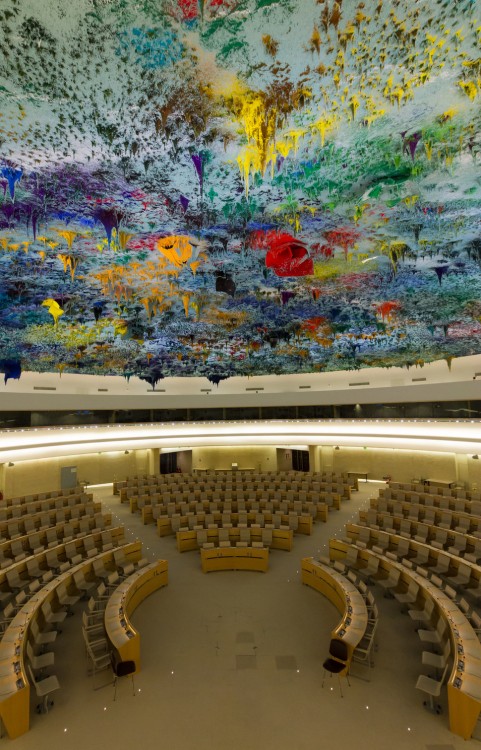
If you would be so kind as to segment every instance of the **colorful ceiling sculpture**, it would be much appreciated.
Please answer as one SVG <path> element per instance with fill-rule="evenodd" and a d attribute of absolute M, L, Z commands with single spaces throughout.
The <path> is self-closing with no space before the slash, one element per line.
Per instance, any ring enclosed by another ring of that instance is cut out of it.
<path fill-rule="evenodd" d="M 25 370 L 139 376 L 153 385 L 165 376 L 204 375 L 216 382 L 230 376 L 400 366 L 481 353 L 481 10 L 474 0 L 276 0 L 8 0 L 0 5 L 0 366 L 6 381 Z"/>

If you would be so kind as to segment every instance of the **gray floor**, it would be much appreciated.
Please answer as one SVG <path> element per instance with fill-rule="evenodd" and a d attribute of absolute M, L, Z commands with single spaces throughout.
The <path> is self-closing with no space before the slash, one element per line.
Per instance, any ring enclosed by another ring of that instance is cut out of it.
<path fill-rule="evenodd" d="M 371 683 L 355 677 L 366 673 L 361 667 L 354 668 L 350 688 L 344 683 L 344 699 L 340 697 L 336 677 L 322 688 L 322 663 L 327 654 L 330 632 L 339 619 L 338 611 L 317 592 L 301 585 L 299 571 L 301 557 L 326 553 L 329 536 L 343 535 L 343 524 L 356 514 L 381 483 L 360 483 L 360 491 L 324 524 L 316 524 L 313 536 L 295 536 L 293 552 L 272 551 L 267 574 L 233 572 L 202 574 L 198 552 L 177 554 L 174 537 L 158 538 L 153 525 L 144 527 L 111 492 L 111 486 L 95 488 L 94 493 L 114 515 L 113 522 L 125 523 L 128 538 L 141 538 L 147 558 L 169 560 L 169 585 L 142 603 L 132 619 L 141 636 L 142 669 L 135 679 L 135 698 L 128 678 L 120 682 L 115 703 L 111 684 L 93 692 L 91 678 L 87 677 L 80 622 L 81 604 L 77 605 L 75 616 L 68 619 L 55 647 L 55 671 L 63 688 L 55 694 L 55 705 L 48 715 L 36 715 L 32 696 L 31 731 L 13 745 L 24 750 L 35 750 L 66 745 L 72 750 L 140 747 L 144 750 L 192 750 L 276 748 L 294 750 L 365 747 L 375 750 L 400 749 L 447 750 L 480 746 L 475 740 L 465 742 L 449 732 L 446 710 L 440 717 L 428 713 L 422 704 L 424 695 L 413 687 L 421 670 L 421 646 L 409 618 L 401 615 L 398 603 L 377 596 L 380 611 L 379 646 Z"/>

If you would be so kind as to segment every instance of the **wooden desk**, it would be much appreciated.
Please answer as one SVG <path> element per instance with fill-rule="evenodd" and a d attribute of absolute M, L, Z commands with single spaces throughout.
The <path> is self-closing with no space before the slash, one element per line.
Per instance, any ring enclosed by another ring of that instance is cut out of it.
<path fill-rule="evenodd" d="M 270 548 L 288 551 L 292 549 L 293 534 L 292 530 L 272 529 L 272 541 Z M 185 530 L 176 533 L 177 548 L 179 552 L 184 552 L 199 549 L 197 543 L 197 531 L 193 530 Z M 228 528 L 230 545 L 235 545 L 237 541 L 240 541 L 240 530 L 238 527 Z M 207 529 L 207 541 L 212 543 L 217 547 L 219 543 L 218 529 Z M 262 529 L 259 528 L 251 529 L 251 541 L 262 542 Z"/>
<path fill-rule="evenodd" d="M 140 669 L 140 635 L 130 622 L 130 617 L 137 607 L 147 596 L 168 583 L 168 562 L 164 560 L 159 560 L 140 569 L 130 576 L 118 586 L 108 600 L 104 618 L 106 632 L 110 643 L 117 653 L 121 661 L 134 660 L 137 673 Z"/>
<path fill-rule="evenodd" d="M 302 583 L 315 589 L 328 598 L 342 615 L 341 621 L 331 633 L 331 638 L 336 638 L 345 642 L 348 647 L 348 661 L 352 659 L 353 652 L 364 636 L 368 620 L 368 616 L 366 604 L 359 590 L 346 578 L 331 568 L 317 561 L 311 557 L 301 559 L 301 573 Z"/>
<path fill-rule="evenodd" d="M 450 598 L 430 581 L 399 563 L 369 549 L 358 549 L 358 557 L 368 563 L 370 557 L 377 557 L 379 561 L 379 570 L 387 576 L 393 568 L 401 571 L 401 580 L 407 588 L 412 580 L 418 585 L 421 593 L 418 599 L 420 607 L 427 598 L 433 599 L 436 613 L 445 620 L 450 637 L 453 660 L 453 667 L 447 685 L 450 731 L 468 740 L 473 734 L 481 709 L 481 649 L 481 645 L 469 621 Z M 331 539 L 329 543 L 330 558 L 344 560 L 350 545 L 338 539 Z"/>
<path fill-rule="evenodd" d="M 268 548 L 239 547 L 221 548 L 217 547 L 213 549 L 201 549 L 201 562 L 203 573 L 226 570 L 242 570 L 260 572 L 265 572 L 268 570 L 269 552 Z"/>
<path fill-rule="evenodd" d="M 0 715 L 8 735 L 12 739 L 20 736 L 29 730 L 30 687 L 25 666 L 26 641 L 29 635 L 31 623 L 40 616 L 41 607 L 47 601 L 51 602 L 55 600 L 57 586 L 62 583 L 75 589 L 74 575 L 78 570 L 94 576 L 93 561 L 102 560 L 108 564 L 115 566 L 113 551 L 107 551 L 80 563 L 54 579 L 33 595 L 17 614 L 8 627 L 0 642 L 0 665 L 9 664 L 11 668 L 0 677 Z M 116 549 L 123 549 L 128 560 L 133 562 L 141 558 L 141 542 L 133 542 Z"/>

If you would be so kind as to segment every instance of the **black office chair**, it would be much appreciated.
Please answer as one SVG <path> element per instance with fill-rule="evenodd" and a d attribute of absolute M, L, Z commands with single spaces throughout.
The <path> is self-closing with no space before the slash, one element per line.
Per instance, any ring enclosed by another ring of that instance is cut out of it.
<path fill-rule="evenodd" d="M 348 671 L 349 667 L 348 662 L 348 646 L 344 641 L 336 639 L 332 639 L 329 648 L 329 653 L 330 657 L 324 661 L 323 666 L 324 671 L 323 676 L 322 687 L 324 687 L 325 673 L 329 672 L 332 678 L 332 674 L 337 674 L 339 682 L 341 697 L 343 696 L 340 677 L 345 675 L 349 686 L 350 686 Z"/>
<path fill-rule="evenodd" d="M 133 697 L 135 695 L 134 674 L 136 670 L 135 662 L 131 660 L 122 661 L 118 659 L 115 653 L 111 653 L 111 660 L 112 668 L 114 675 L 114 701 L 116 700 L 117 682 L 118 678 L 130 675 L 132 680 Z"/>

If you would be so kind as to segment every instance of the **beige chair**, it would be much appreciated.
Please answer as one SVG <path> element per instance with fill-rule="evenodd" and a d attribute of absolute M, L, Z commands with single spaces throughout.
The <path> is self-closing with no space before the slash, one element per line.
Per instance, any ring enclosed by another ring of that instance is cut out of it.
<path fill-rule="evenodd" d="M 53 706 L 53 701 L 49 701 L 49 697 L 51 693 L 60 688 L 60 685 L 57 678 L 53 675 L 38 681 L 36 681 L 30 665 L 27 666 L 31 680 L 36 692 L 37 697 L 42 699 L 41 702 L 37 706 L 37 713 L 48 713 L 49 708 Z"/>
<path fill-rule="evenodd" d="M 229 537 L 229 533 L 228 529 L 224 528 L 220 528 L 219 531 L 219 547 L 224 548 L 230 547 L 231 545 Z"/>
<path fill-rule="evenodd" d="M 203 529 L 198 531 L 196 536 L 199 549 L 203 548 L 204 549 L 212 549 L 215 547 L 214 543 L 208 541 L 207 530 Z"/>
<path fill-rule="evenodd" d="M 41 647 L 52 644 L 55 641 L 58 634 L 56 630 L 52 630 L 44 632 L 40 631 L 37 619 L 33 618 L 30 625 L 30 631 L 33 637 L 34 642 L 36 647 Z"/>
<path fill-rule="evenodd" d="M 240 531 L 240 539 L 236 544 L 237 547 L 246 547 L 250 546 L 250 539 L 251 535 L 250 533 L 250 529 L 246 528 L 241 528 Z"/>
<path fill-rule="evenodd" d="M 263 546 L 270 548 L 272 546 L 272 542 L 273 538 L 272 529 L 264 528 L 261 533 L 261 537 Z"/>
<path fill-rule="evenodd" d="M 39 655 L 35 655 L 34 650 L 29 640 L 27 638 L 26 648 L 27 656 L 33 671 L 38 672 L 45 668 L 54 665 L 54 652 L 52 651 L 43 653 Z"/>
<path fill-rule="evenodd" d="M 49 624 L 54 626 L 59 625 L 64 621 L 67 615 L 66 611 L 58 611 L 54 612 L 51 607 L 50 603 L 47 599 L 44 603 L 41 608 L 45 621 Z"/>
<path fill-rule="evenodd" d="M 419 675 L 416 685 L 416 688 L 421 690 L 426 693 L 429 697 L 428 701 L 424 701 L 425 706 L 434 713 L 442 713 L 442 708 L 439 703 L 435 704 L 434 699 L 440 696 L 442 686 L 446 677 L 449 665 L 450 664 L 446 663 L 444 669 L 442 677 L 439 681 L 431 678 L 425 675 Z"/>

